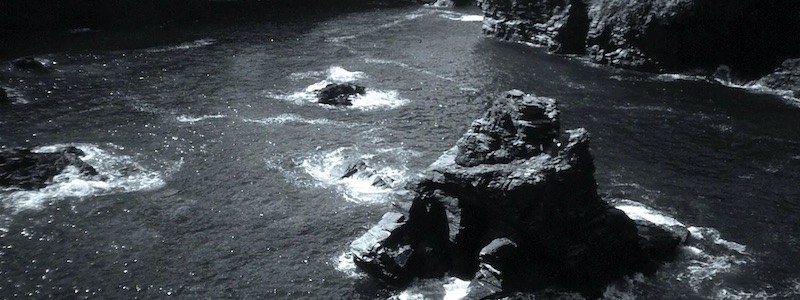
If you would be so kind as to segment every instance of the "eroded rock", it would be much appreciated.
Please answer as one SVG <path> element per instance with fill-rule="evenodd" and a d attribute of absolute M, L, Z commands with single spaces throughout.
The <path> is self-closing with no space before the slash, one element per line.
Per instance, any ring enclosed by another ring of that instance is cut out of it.
<path fill-rule="evenodd" d="M 555 100 L 512 90 L 499 97 L 483 118 L 477 120 L 456 146 L 447 151 L 414 183 L 410 207 L 407 211 L 393 212 L 352 245 L 356 264 L 374 277 L 391 286 L 403 286 L 415 278 L 441 277 L 445 274 L 473 280 L 471 296 L 482 297 L 520 291 L 533 291 L 551 287 L 570 289 L 594 296 L 608 283 L 628 274 L 654 272 L 660 264 L 671 259 L 682 240 L 665 230 L 633 221 L 623 212 L 604 201 L 597 195 L 593 161 L 589 149 L 589 134 L 583 129 L 560 131 L 559 114 Z"/>

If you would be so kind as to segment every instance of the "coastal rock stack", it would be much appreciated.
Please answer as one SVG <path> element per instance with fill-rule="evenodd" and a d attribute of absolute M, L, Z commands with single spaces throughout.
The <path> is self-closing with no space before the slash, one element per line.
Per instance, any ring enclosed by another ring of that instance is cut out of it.
<path fill-rule="evenodd" d="M 685 241 L 686 233 L 631 220 L 626 214 L 603 201 L 597 194 L 593 161 L 589 148 L 589 135 L 585 129 L 561 130 L 556 100 L 512 90 L 499 97 L 483 118 L 476 120 L 454 147 L 444 153 L 413 186 L 411 203 L 397 203 L 398 210 L 385 214 L 381 221 L 351 245 L 355 263 L 374 278 L 390 286 L 402 287 L 416 278 L 435 278 L 449 275 L 472 280 L 469 299 L 493 297 L 516 291 L 533 291 L 552 287 L 578 291 L 588 295 L 596 295 L 610 282 L 628 274 L 654 272 L 660 264 L 672 258 L 678 245 Z"/>
<path fill-rule="evenodd" d="M 766 74 L 786 59 L 800 57 L 800 1 L 790 0 L 763 1 L 757 0 L 671 0 L 649 1 L 617 0 L 480 0 L 485 15 L 483 29 L 486 34 L 517 41 L 528 42 L 549 47 L 554 53 L 588 54 L 595 62 L 620 67 L 649 71 L 682 71 L 697 68 L 713 70 L 720 65 L 728 65 L 740 74 L 756 77 Z"/>

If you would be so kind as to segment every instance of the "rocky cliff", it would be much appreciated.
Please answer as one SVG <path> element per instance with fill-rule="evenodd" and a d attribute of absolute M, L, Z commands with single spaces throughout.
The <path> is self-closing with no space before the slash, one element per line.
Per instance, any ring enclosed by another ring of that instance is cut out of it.
<path fill-rule="evenodd" d="M 607 283 L 627 274 L 654 272 L 661 263 L 671 259 L 677 247 L 687 236 L 685 230 L 669 230 L 644 222 L 631 220 L 626 214 L 603 201 L 596 192 L 593 160 L 589 150 L 589 134 L 583 129 L 560 131 L 560 116 L 555 100 L 526 94 L 513 89 L 499 97 L 484 117 L 475 121 L 468 132 L 449 150 L 430 166 L 422 179 L 412 185 L 413 199 L 408 203 L 398 203 L 399 211 L 386 213 L 380 222 L 351 245 L 356 264 L 376 279 L 390 286 L 401 287 L 416 278 L 440 277 L 446 274 L 472 280 L 469 299 L 501 296 L 514 291 L 532 291 L 553 287 L 575 290 L 591 296 L 597 295 Z"/>
<path fill-rule="evenodd" d="M 484 32 L 501 38 L 533 43 L 549 47 L 552 52 L 587 54 L 598 63 L 650 71 L 682 71 L 697 68 L 713 70 L 720 65 L 728 65 L 741 74 L 752 77 L 765 74 L 788 58 L 800 57 L 800 1 L 790 0 L 657 0 L 649 1 L 627 0 L 481 0 L 480 4 L 485 14 Z"/>

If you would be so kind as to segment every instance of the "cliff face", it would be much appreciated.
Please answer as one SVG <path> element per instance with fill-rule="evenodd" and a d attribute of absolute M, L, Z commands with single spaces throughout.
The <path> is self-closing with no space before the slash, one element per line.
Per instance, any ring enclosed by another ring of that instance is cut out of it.
<path fill-rule="evenodd" d="M 595 62 L 621 67 L 652 71 L 678 71 L 696 68 L 713 69 L 720 65 L 728 65 L 743 74 L 753 76 L 767 73 L 787 58 L 800 56 L 800 1 L 788 0 L 658 0 L 648 1 L 626 0 L 482 0 L 481 5 L 485 15 L 484 32 L 498 37 L 543 45 L 558 53 L 588 53 Z"/>
<path fill-rule="evenodd" d="M 448 274 L 472 280 L 469 299 L 480 299 L 517 291 L 530 291 L 551 287 L 574 289 L 589 295 L 596 295 L 605 284 L 626 274 L 654 272 L 661 262 L 671 259 L 686 234 L 631 220 L 626 214 L 603 201 L 596 192 L 593 160 L 589 151 L 589 134 L 583 129 L 561 131 L 556 100 L 529 95 L 513 90 L 498 98 L 484 117 L 473 122 L 471 129 L 458 141 L 457 145 L 443 154 L 413 187 L 414 197 L 410 204 L 399 204 L 401 211 L 387 213 L 380 222 L 351 245 L 356 264 L 375 278 L 391 286 L 403 286 L 415 278 L 438 277 Z"/>

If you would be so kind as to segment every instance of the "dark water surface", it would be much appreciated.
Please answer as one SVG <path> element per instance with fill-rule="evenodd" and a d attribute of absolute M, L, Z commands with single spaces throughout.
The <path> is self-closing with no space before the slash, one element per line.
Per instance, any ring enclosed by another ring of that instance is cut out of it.
<path fill-rule="evenodd" d="M 0 298 L 73 299 L 223 299 L 458 299 L 464 284 L 452 278 L 419 282 L 405 291 L 385 291 L 356 270 L 345 255 L 349 244 L 380 217 L 402 193 L 403 182 L 417 174 L 454 143 L 497 93 L 514 88 L 559 100 L 565 128 L 584 127 L 591 133 L 600 193 L 611 201 L 633 200 L 656 209 L 648 213 L 669 215 L 692 229 L 693 241 L 677 260 L 652 277 L 635 276 L 607 288 L 607 299 L 783 299 L 800 297 L 800 215 L 800 110 L 794 102 L 771 95 L 701 82 L 594 67 L 573 59 L 545 55 L 542 50 L 496 41 L 480 35 L 480 22 L 472 21 L 478 10 L 446 10 L 412 7 L 345 13 L 327 18 L 308 18 L 221 26 L 206 25 L 155 35 L 151 31 L 83 33 L 48 48 L 20 43 L 20 47 L 56 63 L 47 75 L 2 68 L 0 78 L 18 103 L 0 109 L 0 145 L 38 147 L 73 143 L 90 154 L 86 159 L 107 176 L 87 179 L 68 172 L 42 191 L 0 190 Z M 353 81 L 371 90 L 350 109 L 317 105 L 309 89 L 327 82 Z M 371 179 L 339 180 L 337 175 L 348 163 L 362 159 L 384 176 L 396 179 L 392 189 L 371 187 Z"/>

